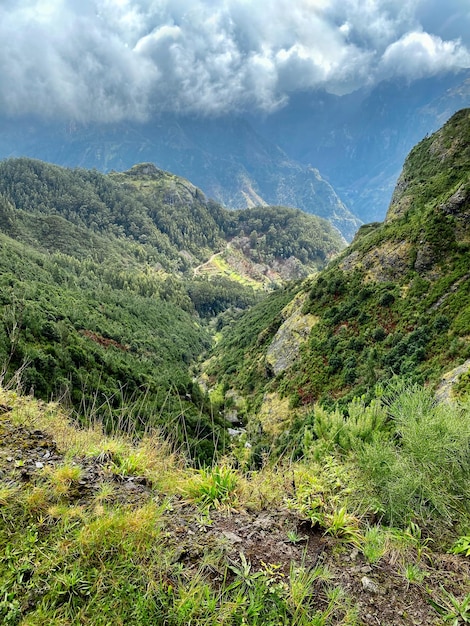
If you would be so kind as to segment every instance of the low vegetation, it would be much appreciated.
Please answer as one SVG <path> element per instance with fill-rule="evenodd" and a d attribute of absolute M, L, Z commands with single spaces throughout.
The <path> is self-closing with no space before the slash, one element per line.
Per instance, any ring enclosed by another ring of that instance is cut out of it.
<path fill-rule="evenodd" d="M 469 616 L 470 565 L 468 555 L 470 528 L 470 467 L 467 456 L 470 437 L 470 408 L 466 405 L 437 405 L 428 390 L 396 383 L 387 389 L 378 389 L 374 402 L 367 408 L 359 398 L 351 404 L 348 418 L 321 409 L 280 459 L 266 457 L 263 467 L 253 472 L 241 457 L 242 441 L 211 467 L 196 471 L 156 432 L 149 432 L 137 442 L 134 435 L 107 436 L 99 425 L 80 429 L 59 405 L 45 404 L 11 391 L 1 390 L 0 507 L 0 616 L 4 624 L 180 624 L 289 624 L 371 624 L 377 615 L 383 624 L 465 623 Z"/>

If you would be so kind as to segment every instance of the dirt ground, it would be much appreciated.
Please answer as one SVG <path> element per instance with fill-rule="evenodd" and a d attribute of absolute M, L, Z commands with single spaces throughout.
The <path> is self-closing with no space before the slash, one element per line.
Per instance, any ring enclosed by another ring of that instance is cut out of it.
<path fill-rule="evenodd" d="M 404 572 L 403 555 L 390 551 L 375 564 L 369 563 L 357 548 L 330 537 L 291 511 L 283 509 L 256 511 L 212 510 L 206 513 L 181 498 L 175 498 L 173 509 L 167 513 L 167 534 L 169 542 L 176 548 L 178 560 L 189 569 L 199 566 L 202 556 L 211 548 L 222 553 L 224 564 L 236 569 L 248 563 L 251 572 L 269 572 L 273 579 L 281 580 L 288 575 L 292 564 L 297 564 L 308 570 L 321 566 L 328 574 L 328 580 L 318 579 L 318 605 L 326 603 L 325 586 L 340 586 L 357 608 L 357 623 L 369 626 L 428 626 L 446 623 L 429 601 L 442 598 L 442 587 L 460 600 L 470 593 L 470 559 L 432 551 L 432 543 L 414 563 L 418 565 L 422 580 L 411 582 Z M 0 480 L 5 483 L 24 484 L 36 479 L 45 467 L 60 465 L 64 459 L 52 438 L 44 432 L 13 425 L 8 419 L 8 407 L 4 407 L 0 420 Z M 109 459 L 75 458 L 74 462 L 82 468 L 82 477 L 72 495 L 74 504 L 85 504 L 100 488 L 103 482 L 113 482 L 113 503 L 139 505 L 154 495 L 152 488 L 142 477 L 134 476 L 119 477 L 109 471 Z M 221 584 L 223 576 L 221 571 L 209 569 L 207 573 L 215 585 Z M 452 624 L 464 624 L 461 620 Z"/>

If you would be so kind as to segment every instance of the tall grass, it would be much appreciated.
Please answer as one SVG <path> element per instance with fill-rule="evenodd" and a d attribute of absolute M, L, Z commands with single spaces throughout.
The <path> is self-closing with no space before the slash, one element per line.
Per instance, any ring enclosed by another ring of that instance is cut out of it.
<path fill-rule="evenodd" d="M 325 469 L 333 457 L 350 479 L 350 499 L 355 499 L 356 510 L 362 515 L 375 511 L 386 524 L 406 528 L 412 521 L 434 533 L 459 526 L 461 533 L 466 534 L 470 525 L 470 403 L 438 403 L 431 390 L 417 385 L 409 386 L 404 380 L 396 379 L 384 388 L 377 388 L 375 397 L 367 407 L 361 399 L 354 399 L 346 408 L 345 415 L 338 410 L 315 407 L 313 425 L 305 428 L 303 446 L 304 459 L 313 467 L 315 462 Z"/>
<path fill-rule="evenodd" d="M 239 558 L 228 555 L 225 540 L 200 528 L 200 520 L 236 517 L 238 510 L 262 508 L 275 520 L 281 508 L 293 509 L 296 519 L 307 520 L 334 543 L 337 557 L 346 542 L 373 564 L 385 559 L 405 576 L 407 584 L 420 583 L 424 571 L 428 585 L 432 575 L 430 564 L 440 530 L 453 529 L 454 552 L 465 553 L 468 548 L 470 505 L 470 406 L 436 404 L 429 390 L 397 384 L 378 391 L 375 401 L 367 408 L 361 400 L 354 401 L 346 415 L 322 410 L 305 439 L 305 456 L 297 462 L 284 458 L 274 466 L 269 462 L 258 472 L 244 472 L 222 459 L 201 471 L 191 467 L 158 434 L 107 436 L 99 422 L 81 430 L 55 405 L 48 405 L 0 389 L 0 402 L 12 407 L 7 420 L 53 434 L 64 461 L 34 474 L 29 483 L 8 482 L 0 490 L 0 623 L 17 625 L 130 624 L 149 626 L 153 624 L 183 625 L 290 624 L 299 626 L 360 623 L 352 599 L 328 579 L 323 564 L 314 567 L 292 562 L 289 573 L 278 563 L 258 563 L 241 544 Z M 114 480 L 115 475 L 146 477 L 147 491 L 137 501 L 122 499 L 128 481 Z M 75 491 L 91 464 L 102 468 L 90 478 L 93 488 L 86 496 Z M 399 530 L 363 524 L 373 506 L 387 523 L 403 527 Z M 434 593 L 436 606 L 442 607 L 451 601 Z M 465 535 L 455 544 L 457 534 Z M 434 577 L 441 582 L 442 571 Z"/>

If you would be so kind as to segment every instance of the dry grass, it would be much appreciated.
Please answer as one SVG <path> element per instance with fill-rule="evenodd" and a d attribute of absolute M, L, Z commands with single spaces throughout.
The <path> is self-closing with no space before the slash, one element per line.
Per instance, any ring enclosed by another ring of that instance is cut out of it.
<path fill-rule="evenodd" d="M 61 453 L 68 459 L 79 457 L 96 457 L 110 462 L 110 467 L 116 474 L 145 476 L 150 482 L 164 491 L 175 493 L 179 492 L 178 486 L 183 479 L 185 464 L 183 459 L 172 452 L 168 443 L 156 432 L 150 432 L 137 442 L 131 435 L 117 435 L 107 436 L 99 423 L 83 428 L 74 423 L 69 414 L 57 403 L 46 403 L 27 396 L 21 396 L 13 391 L 0 389 L 0 403 L 13 407 L 8 419 L 16 426 L 24 426 L 31 430 L 38 429 L 52 437 Z M 65 486 L 68 481 L 80 479 L 66 476 L 67 471 L 64 467 L 56 476 L 56 483 Z M 72 473 L 78 470 L 69 468 Z"/>

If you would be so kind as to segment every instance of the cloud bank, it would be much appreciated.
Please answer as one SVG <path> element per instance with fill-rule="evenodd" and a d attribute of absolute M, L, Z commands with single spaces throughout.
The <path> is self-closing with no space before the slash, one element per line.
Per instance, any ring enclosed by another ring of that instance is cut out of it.
<path fill-rule="evenodd" d="M 213 115 L 235 110 L 276 110 L 295 91 L 322 88 L 334 93 L 346 93 L 386 78 L 403 77 L 410 80 L 470 67 L 470 8 L 465 0 L 447 0 L 444 8 L 439 0 L 223 0 L 3 0 L 0 9 L 0 113 L 12 116 L 30 114 L 88 121 L 145 120 L 162 111 L 174 111 Z"/>

